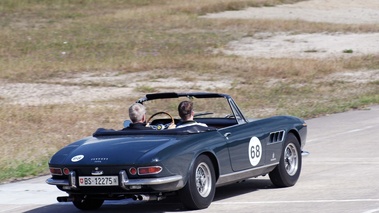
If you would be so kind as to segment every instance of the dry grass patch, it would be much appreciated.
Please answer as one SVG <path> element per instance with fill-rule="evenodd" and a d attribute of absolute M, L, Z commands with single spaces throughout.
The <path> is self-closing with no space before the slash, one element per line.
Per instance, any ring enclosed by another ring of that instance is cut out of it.
<path fill-rule="evenodd" d="M 379 32 L 378 25 L 354 25 L 307 22 L 303 21 L 269 20 L 205 19 L 198 16 L 226 10 L 236 10 L 250 6 L 271 6 L 282 3 L 294 3 L 300 0 L 198 0 L 194 1 L 178 0 L 107 0 L 77 1 L 73 0 L 47 1 L 1 0 L 0 5 L 0 70 L 1 94 L 16 91 L 12 85 L 19 86 L 27 82 L 33 93 L 15 103 L 12 98 L 25 96 L 0 95 L 0 127 L 2 131 L 0 138 L 0 161 L 1 179 L 39 174 L 47 170 L 47 159 L 58 149 L 71 142 L 91 134 L 98 127 L 120 129 L 123 120 L 127 118 L 127 107 L 143 93 L 149 92 L 186 91 L 203 91 L 227 93 L 234 97 L 248 117 L 262 117 L 279 114 L 290 114 L 306 118 L 360 107 L 379 102 L 378 80 L 369 76 L 359 81 L 347 80 L 335 73 L 358 73 L 379 68 L 378 55 L 355 57 L 348 60 L 339 59 L 331 60 L 280 58 L 273 59 L 236 57 L 213 52 L 219 48 L 224 48 L 229 42 L 264 32 L 277 32 L 286 31 L 292 34 L 323 32 Z M 50 94 L 56 99 L 69 100 L 74 103 L 51 104 Z M 67 92 L 78 91 L 89 95 L 81 96 L 62 94 L 60 88 Z M 37 105 L 33 105 L 27 100 L 36 100 Z M 99 102 L 104 96 L 113 97 Z M 125 95 L 121 89 L 132 92 Z M 116 92 L 122 96 L 110 96 Z M 50 103 L 40 102 L 46 98 Z"/>
<path fill-rule="evenodd" d="M 100 102 L 83 105 L 60 105 L 32 106 L 2 105 L 0 109 L 0 128 L 4 134 L 0 134 L 0 145 L 2 148 L 0 151 L 0 169 L 2 172 L 0 179 L 33 175 L 41 173 L 47 173 L 47 162 L 53 153 L 65 145 L 85 136 L 91 135 L 98 127 L 121 129 L 123 120 L 127 118 L 127 111 L 123 105 L 120 105 L 121 102 L 131 103 L 131 100 L 118 100 L 115 105 L 114 102 Z M 23 164 L 30 167 L 29 171 L 18 171 Z"/>

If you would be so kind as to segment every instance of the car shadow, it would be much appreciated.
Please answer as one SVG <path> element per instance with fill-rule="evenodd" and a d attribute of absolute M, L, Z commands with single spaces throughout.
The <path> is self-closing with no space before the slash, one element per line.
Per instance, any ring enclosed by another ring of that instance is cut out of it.
<path fill-rule="evenodd" d="M 128 212 L 145 213 L 183 212 L 187 212 L 188 211 L 180 202 L 177 196 L 172 196 L 174 197 L 169 197 L 161 201 L 135 201 L 128 199 L 117 201 L 105 201 L 103 205 L 100 209 L 92 211 L 86 211 L 84 212 L 108 213 Z M 276 188 L 269 179 L 248 179 L 248 180 L 238 183 L 220 187 L 217 188 L 215 196 L 213 202 L 221 201 L 227 199 L 261 190 L 267 190 Z M 72 203 L 59 203 L 51 205 L 41 207 L 27 211 L 27 213 L 67 213 L 65 212 L 76 213 L 83 212 L 75 207 Z"/>
<path fill-rule="evenodd" d="M 226 199 L 245 194 L 261 190 L 274 189 L 276 188 L 269 179 L 256 179 L 252 178 L 254 179 L 250 179 L 234 184 L 232 184 L 220 187 L 216 189 L 216 193 L 213 202 L 217 201 L 221 201 Z"/>

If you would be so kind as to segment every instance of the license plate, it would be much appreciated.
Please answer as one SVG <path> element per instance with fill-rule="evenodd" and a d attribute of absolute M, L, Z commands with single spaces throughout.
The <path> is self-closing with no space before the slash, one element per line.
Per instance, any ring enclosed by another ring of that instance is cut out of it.
<path fill-rule="evenodd" d="M 79 186 L 118 186 L 118 176 L 97 176 L 99 177 L 91 176 L 80 176 L 79 179 Z"/>

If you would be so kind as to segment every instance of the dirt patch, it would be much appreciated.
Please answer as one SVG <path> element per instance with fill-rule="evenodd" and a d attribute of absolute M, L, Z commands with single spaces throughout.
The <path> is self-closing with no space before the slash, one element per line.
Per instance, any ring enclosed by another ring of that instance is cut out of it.
<path fill-rule="evenodd" d="M 379 81 L 379 70 L 366 70 L 366 71 L 346 72 L 336 73 L 332 74 L 323 80 L 326 81 L 342 81 L 352 83 L 358 83 L 356 84 L 365 83 Z"/>
<path fill-rule="evenodd" d="M 46 81 L 46 83 L 68 84 L 91 85 L 106 85 L 116 87 L 130 87 L 128 88 L 149 87 L 155 88 L 158 90 L 166 90 L 172 88 L 181 88 L 184 90 L 203 90 L 216 89 L 222 87 L 230 87 L 233 82 L 229 79 L 225 79 L 209 75 L 205 75 L 199 76 L 199 74 L 189 72 L 182 74 L 182 78 L 172 77 L 176 74 L 174 70 L 154 70 L 152 71 L 148 71 L 124 74 L 120 74 L 116 72 L 111 72 L 99 74 L 93 73 L 81 73 L 70 77 L 53 79 Z M 191 81 L 189 76 L 196 76 L 196 81 Z"/>
<path fill-rule="evenodd" d="M 379 1 L 375 0 L 347 0 L 343 1 L 339 0 L 311 0 L 309 1 L 305 1 L 294 4 L 285 4 L 272 7 L 250 8 L 240 11 L 229 11 L 213 14 L 209 14 L 203 17 L 210 18 L 222 18 L 245 19 L 273 19 L 296 20 L 303 20 L 311 22 L 319 22 L 345 24 L 374 24 L 379 23 Z"/>
<path fill-rule="evenodd" d="M 27 83 L 6 83 L 0 85 L 0 102 L 15 104 L 26 105 L 37 105 L 56 104 L 73 103 L 77 103 L 96 100 L 105 100 L 114 98 L 118 98 L 132 93 L 132 89 L 130 88 L 95 87 L 85 86 L 70 86 L 55 84 Z"/>
<path fill-rule="evenodd" d="M 329 34 L 325 33 L 305 34 L 292 35 L 287 32 L 277 34 L 267 33 L 260 33 L 250 37 L 237 41 L 232 41 L 223 49 L 215 50 L 227 54 L 253 57 L 276 58 L 282 57 L 307 58 L 329 58 L 358 56 L 368 54 L 379 54 L 379 33 L 355 34 Z M 379 24 L 379 1 L 375 0 L 369 0 L 365 1 L 355 0 L 344 1 L 336 0 L 313 0 L 290 4 L 286 4 L 273 7 L 250 8 L 240 11 L 228 11 L 215 14 L 207 14 L 204 18 L 244 19 L 270 19 L 293 20 L 302 20 L 312 22 L 321 22 L 341 24 Z"/>
<path fill-rule="evenodd" d="M 98 100 L 104 100 L 134 96 L 139 96 L 143 94 L 143 88 L 153 88 L 157 91 L 196 91 L 217 90 L 217 88 L 231 88 L 237 79 L 225 79 L 212 76 L 196 76 L 196 81 L 192 82 L 190 77 L 183 79 L 172 77 L 169 71 L 157 70 L 144 72 L 124 74 L 113 72 L 97 74 L 89 73 L 83 73 L 58 79 L 53 79 L 39 83 L 8 83 L 0 80 L 0 103 L 5 103 L 29 105 L 75 103 Z M 347 57 L 368 54 L 379 54 L 379 33 L 365 34 L 329 34 L 323 33 L 291 35 L 287 32 L 273 34 L 269 33 L 260 33 L 248 38 L 231 42 L 223 49 L 215 50 L 220 52 L 248 57 L 288 57 L 301 58 L 305 57 L 320 58 Z M 311 22 L 321 22 L 343 24 L 379 24 L 379 0 L 348 0 L 344 1 L 338 0 L 311 0 L 292 4 L 281 5 L 274 7 L 251 8 L 241 11 L 229 11 L 203 16 L 207 18 L 258 19 L 274 19 L 303 20 Z M 378 81 L 378 70 L 370 72 L 344 73 L 332 75 L 331 79 L 340 79 L 348 81 Z"/>
<path fill-rule="evenodd" d="M 12 83 L 0 82 L 0 103 L 7 103 L 25 105 L 39 105 L 54 104 L 77 103 L 99 100 L 107 100 L 126 97 L 138 98 L 145 94 L 144 89 L 154 88 L 156 92 L 170 91 L 174 90 L 179 92 L 184 91 L 200 91 L 213 90 L 219 88 L 230 88 L 234 80 L 203 76 L 197 76 L 196 81 L 193 81 L 171 77 L 169 77 L 169 72 L 161 71 L 148 71 L 150 72 L 142 72 L 119 75 L 117 72 L 112 72 L 99 74 L 93 73 L 84 73 L 78 74 L 64 78 L 58 78 L 44 81 L 41 83 Z M 159 76 L 155 75 L 158 72 Z"/>
<path fill-rule="evenodd" d="M 237 55 L 251 57 L 274 58 L 292 57 L 293 58 L 311 58 L 330 59 L 344 57 L 360 56 L 370 54 L 378 54 L 379 50 L 379 33 L 365 34 L 327 34 L 323 33 L 290 35 L 287 33 L 279 33 L 275 34 L 269 33 L 262 33 L 236 41 L 233 41 L 228 44 L 226 48 L 216 51 L 221 51 L 226 54 Z"/>

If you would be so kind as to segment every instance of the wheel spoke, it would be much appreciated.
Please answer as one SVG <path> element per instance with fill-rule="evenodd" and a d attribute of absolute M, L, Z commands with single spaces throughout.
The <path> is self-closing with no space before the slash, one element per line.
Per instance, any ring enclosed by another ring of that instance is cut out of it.
<path fill-rule="evenodd" d="M 282 154 L 278 165 L 273 171 L 269 173 L 270 179 L 274 185 L 281 187 L 285 187 L 292 186 L 296 183 L 300 175 L 301 167 L 302 166 L 301 149 L 300 143 L 297 137 L 293 133 L 289 133 L 286 138 L 283 144 L 282 150 Z"/>
<path fill-rule="evenodd" d="M 298 166 L 298 154 L 296 148 L 293 144 L 288 144 L 286 148 L 285 149 L 284 165 L 285 169 L 289 175 L 293 175 L 297 172 Z"/>
<path fill-rule="evenodd" d="M 204 197 L 208 196 L 211 190 L 211 176 L 209 168 L 206 164 L 202 163 L 197 167 L 196 174 L 196 187 L 200 195 Z"/>
<path fill-rule="evenodd" d="M 184 188 L 179 191 L 179 195 L 185 207 L 192 210 L 202 209 L 208 207 L 212 201 L 214 197 L 215 191 L 215 174 L 213 164 L 211 160 L 208 156 L 204 155 L 199 155 L 195 160 L 193 166 L 190 170 L 190 176 Z"/>

